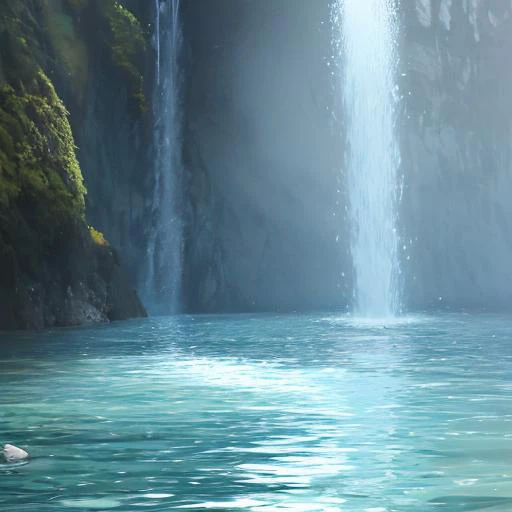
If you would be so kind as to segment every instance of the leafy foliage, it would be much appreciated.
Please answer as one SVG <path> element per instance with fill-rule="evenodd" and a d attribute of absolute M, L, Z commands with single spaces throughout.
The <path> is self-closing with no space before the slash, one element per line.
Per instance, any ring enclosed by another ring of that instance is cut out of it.
<path fill-rule="evenodd" d="M 126 79 L 129 91 L 137 98 L 137 104 L 143 105 L 142 75 L 130 60 L 138 55 L 141 33 L 137 20 L 112 0 L 1 0 L 0 17 L 0 325 L 14 328 L 75 323 L 83 319 L 81 305 L 75 312 L 71 296 L 77 304 L 85 302 L 105 317 L 120 318 L 127 313 L 123 306 L 134 306 L 133 314 L 145 314 L 142 306 L 121 276 L 115 252 L 101 233 L 85 223 L 85 187 L 76 154 L 76 149 L 67 110 L 57 94 L 52 81 L 62 86 L 63 93 L 73 107 L 82 106 L 92 75 L 91 61 L 112 57 L 113 64 L 125 75 L 133 74 L 133 80 Z M 132 30 L 137 30 L 133 41 L 128 41 Z M 122 302 L 126 297 L 134 299 L 131 303 Z M 122 49 L 123 37 L 127 44 L 126 51 Z M 124 290 L 113 297 L 118 287 Z"/>

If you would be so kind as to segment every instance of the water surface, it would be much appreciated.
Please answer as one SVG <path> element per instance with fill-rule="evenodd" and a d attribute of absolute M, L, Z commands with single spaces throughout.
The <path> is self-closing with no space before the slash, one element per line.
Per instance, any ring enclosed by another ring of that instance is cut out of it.
<path fill-rule="evenodd" d="M 101 327 L 0 335 L 0 442 L 10 442 L 29 449 L 33 457 L 28 465 L 0 467 L 0 510 L 26 512 L 77 510 L 162 511 L 166 510 L 327 511 L 388 512 L 396 511 L 505 512 L 512 510 L 512 317 L 451 315 L 405 319 L 392 323 L 360 322 L 331 314 L 321 315 L 169 317 L 130 322 Z"/>

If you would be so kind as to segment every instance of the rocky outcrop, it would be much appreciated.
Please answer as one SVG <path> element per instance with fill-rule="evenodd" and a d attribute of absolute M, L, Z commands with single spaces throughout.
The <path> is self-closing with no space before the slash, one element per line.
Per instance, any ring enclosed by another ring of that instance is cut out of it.
<path fill-rule="evenodd" d="M 2 329 L 38 329 L 46 327 L 91 324 L 144 316 L 146 312 L 139 299 L 136 292 L 119 263 L 119 259 L 115 251 L 106 243 L 97 243 L 81 220 L 73 220 L 69 224 L 60 226 L 58 234 L 47 249 L 48 253 L 35 259 L 33 269 L 27 269 L 25 262 L 20 258 L 20 246 L 3 244 L 0 248 L 0 263 L 2 270 L 0 277 L 0 325 Z"/>
<path fill-rule="evenodd" d="M 75 143 L 67 111 L 49 75 L 60 65 L 67 70 L 66 63 L 80 78 L 85 68 L 84 48 L 78 43 L 65 46 L 57 29 L 46 24 L 44 20 L 57 20 L 45 10 L 59 7 L 63 13 L 77 9 L 80 14 L 88 2 L 80 1 L 32 3 L 7 0 L 0 15 L 0 171 L 0 328 L 36 328 L 91 323 L 145 315 L 144 310 L 126 275 L 120 268 L 118 256 L 99 232 L 87 226 L 85 210 L 86 190 L 75 151 Z M 110 27 L 115 42 L 126 14 L 120 11 L 117 2 L 111 2 L 111 9 L 102 1 L 106 27 Z M 131 83 L 128 87 L 135 108 L 140 111 L 144 106 L 141 90 Z M 123 73 L 134 74 L 133 68 L 127 68 L 124 59 L 132 58 L 132 53 L 114 54 Z M 53 44 L 67 54 L 63 64 L 52 49 Z M 109 21 L 109 16 L 118 16 L 117 22 Z M 75 94 L 80 95 L 85 90 L 78 87 Z"/>

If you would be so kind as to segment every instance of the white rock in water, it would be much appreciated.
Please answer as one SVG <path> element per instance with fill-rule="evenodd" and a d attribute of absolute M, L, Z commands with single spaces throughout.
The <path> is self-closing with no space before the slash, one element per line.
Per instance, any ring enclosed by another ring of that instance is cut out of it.
<path fill-rule="evenodd" d="M 24 450 L 15 446 L 8 444 L 6 444 L 3 449 L 3 454 L 5 458 L 9 462 L 17 462 L 25 460 L 29 457 L 29 454 Z"/>

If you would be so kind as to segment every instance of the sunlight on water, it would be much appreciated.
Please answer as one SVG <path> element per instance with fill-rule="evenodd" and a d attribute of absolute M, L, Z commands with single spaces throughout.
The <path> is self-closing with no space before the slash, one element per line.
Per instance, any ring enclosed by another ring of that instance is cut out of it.
<path fill-rule="evenodd" d="M 510 511 L 512 507 L 512 473 L 510 469 L 512 430 L 512 319 L 503 317 L 471 317 L 463 315 L 412 317 L 384 327 L 330 314 L 309 316 L 216 316 L 161 318 L 91 329 L 64 330 L 37 334 L 3 335 L 0 351 L 0 385 L 3 393 L 0 414 L 0 440 L 28 448 L 32 457 L 27 465 L 0 465 L 0 510 L 39 512 L 55 510 L 137 510 L 358 511 Z"/>

